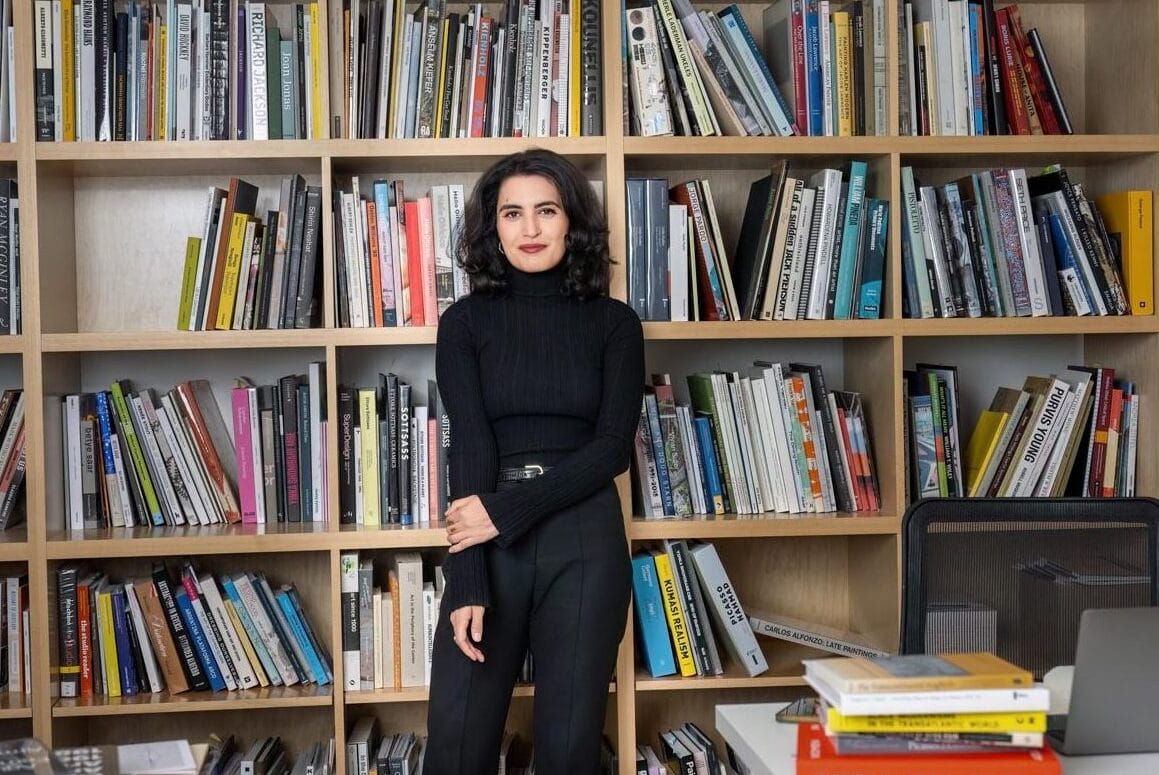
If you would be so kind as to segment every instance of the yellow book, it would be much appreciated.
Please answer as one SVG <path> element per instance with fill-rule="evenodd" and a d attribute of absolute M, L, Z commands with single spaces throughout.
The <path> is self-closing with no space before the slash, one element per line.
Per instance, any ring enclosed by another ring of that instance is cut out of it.
<path fill-rule="evenodd" d="M 668 556 L 663 552 L 654 552 L 653 556 L 667 620 L 675 648 L 675 652 L 681 675 L 687 677 L 697 675 L 690 638 L 686 624 L 682 605 Z"/>
<path fill-rule="evenodd" d="M 1122 271 L 1125 290 L 1132 315 L 1154 315 L 1153 262 L 1153 194 L 1151 190 L 1128 190 L 1097 197 L 1096 202 L 1108 231 L 1119 235 Z"/>
<path fill-rule="evenodd" d="M 378 481 L 379 475 L 378 419 L 376 410 L 375 389 L 358 390 L 359 411 L 360 457 L 362 476 L 363 524 L 373 526 L 381 525 L 381 517 Z"/>
<path fill-rule="evenodd" d="M 388 573 L 388 588 L 392 603 L 392 614 L 391 621 L 388 625 L 390 629 L 390 636 L 394 645 L 391 665 L 387 666 L 391 679 L 389 685 L 395 689 L 402 689 L 402 668 L 401 661 L 402 657 L 401 636 L 401 593 L 397 571 L 392 569 Z"/>
<path fill-rule="evenodd" d="M 934 50 L 933 46 L 934 36 L 931 22 L 919 22 L 915 21 L 913 28 L 915 55 L 915 68 L 919 66 L 916 58 L 920 55 L 924 56 L 925 65 L 924 86 L 928 104 L 927 111 L 929 118 L 929 135 L 933 136 L 940 135 L 938 94 L 934 60 Z M 920 105 L 914 105 L 914 122 L 917 123 L 917 113 L 920 109 Z M 913 77 L 917 78 L 921 71 L 916 69 Z"/>
<path fill-rule="evenodd" d="M 270 686 L 269 679 L 246 631 L 243 623 L 238 615 L 232 600 L 223 596 L 223 604 L 225 609 L 248 660 L 254 671 L 260 687 Z"/>
<path fill-rule="evenodd" d="M 74 33 L 74 0 L 61 0 L 61 25 L 60 38 L 63 43 L 61 57 L 62 103 L 61 107 L 63 140 L 68 142 L 77 140 L 75 102 L 75 50 L 73 45 Z"/>
<path fill-rule="evenodd" d="M 577 137 L 581 135 L 582 97 L 581 92 L 581 63 L 580 59 L 581 43 L 581 0 L 569 0 L 570 37 L 568 98 L 568 122 L 567 136 L 572 137 Z"/>
<path fill-rule="evenodd" d="M 1046 714 L 1042 712 L 1008 713 L 889 715 L 875 716 L 849 716 L 832 707 L 825 707 L 825 724 L 827 731 L 843 733 L 884 733 L 907 734 L 944 733 L 1012 733 L 1016 732 L 1041 733 L 1046 731 Z"/>
<path fill-rule="evenodd" d="M 119 672 L 119 662 L 117 653 L 111 588 L 105 586 L 100 593 L 98 601 L 99 608 L 98 625 L 100 633 L 102 665 L 104 670 L 105 695 L 112 697 L 121 697 L 121 688 Z"/>
<path fill-rule="evenodd" d="M 448 84 L 446 78 L 446 65 L 448 56 L 454 57 L 454 53 L 448 51 L 448 39 L 450 27 L 450 17 L 445 17 L 442 21 L 442 29 L 440 35 L 440 49 L 438 57 L 438 63 L 437 84 L 435 92 L 435 117 L 432 132 L 433 138 L 442 138 L 441 129 L 443 122 L 445 89 L 453 88 L 453 84 Z"/>
<path fill-rule="evenodd" d="M 312 28 L 315 32 L 311 37 L 311 62 L 310 85 L 312 97 L 312 119 L 313 133 L 310 139 L 321 139 L 326 136 L 324 115 L 321 90 L 321 78 L 320 69 L 322 64 L 321 41 L 323 27 L 320 21 L 319 3 L 314 2 L 310 4 L 310 17 Z"/>
<path fill-rule="evenodd" d="M 178 330 L 190 330 L 190 321 L 193 296 L 197 282 L 197 266 L 200 254 L 201 244 L 201 237 L 192 236 L 187 239 L 186 253 L 179 306 L 179 315 L 177 324 Z"/>
<path fill-rule="evenodd" d="M 246 230 L 250 216 L 243 213 L 234 213 L 231 226 L 226 256 L 226 261 L 222 276 L 219 304 L 215 324 L 216 330 L 230 330 L 232 326 L 234 306 L 238 290 L 244 247 Z"/>
<path fill-rule="evenodd" d="M 153 139 L 160 140 L 167 140 L 168 112 L 167 98 L 168 88 L 168 57 L 162 53 L 157 55 L 158 67 L 158 73 L 155 93 L 156 105 L 156 114 L 153 131 Z M 160 24 L 158 28 L 158 52 L 164 52 L 168 52 L 168 34 L 167 25 Z"/>
<path fill-rule="evenodd" d="M 848 12 L 839 11 L 832 14 L 832 19 L 835 35 L 834 49 L 836 58 L 835 65 L 836 80 L 835 87 L 837 106 L 837 136 L 853 136 L 853 113 L 852 62 L 853 55 L 850 16 Z"/>
<path fill-rule="evenodd" d="M 967 491 L 970 497 L 976 497 L 976 491 L 988 463 L 996 448 L 1001 434 L 1009 417 L 1008 413 L 986 410 L 981 415 L 970 437 L 966 450 L 966 477 Z"/>
<path fill-rule="evenodd" d="M 932 655 L 918 654 L 877 658 L 872 660 L 862 657 L 845 657 L 804 661 L 806 678 L 816 679 L 840 694 L 867 694 L 893 692 L 927 692 L 966 689 L 1001 689 L 1033 686 L 1033 674 L 991 653 L 984 652 Z"/>

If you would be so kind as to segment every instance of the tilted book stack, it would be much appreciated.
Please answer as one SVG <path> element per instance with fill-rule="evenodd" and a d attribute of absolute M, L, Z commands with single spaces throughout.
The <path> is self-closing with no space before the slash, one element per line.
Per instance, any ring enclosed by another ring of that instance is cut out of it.
<path fill-rule="evenodd" d="M 802 775 L 895 775 L 899 773 L 926 775 L 976 772 L 1047 775 L 1060 772 L 1058 762 L 1044 742 L 1049 696 L 1047 689 L 1034 686 L 1032 674 L 988 653 L 912 655 L 875 658 L 849 657 L 805 661 L 805 681 L 822 696 L 819 724 L 801 724 L 798 740 L 798 772 Z"/>

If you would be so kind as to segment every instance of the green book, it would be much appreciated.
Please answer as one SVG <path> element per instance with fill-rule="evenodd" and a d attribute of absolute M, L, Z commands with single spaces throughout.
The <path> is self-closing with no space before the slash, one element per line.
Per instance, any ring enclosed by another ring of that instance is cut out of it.
<path fill-rule="evenodd" d="M 276 26 L 268 25 L 265 31 L 266 36 L 267 68 L 268 133 L 270 140 L 283 139 L 283 121 L 282 110 L 274 104 L 275 97 L 279 98 L 279 107 L 282 89 L 282 76 L 281 39 L 279 30 Z"/>

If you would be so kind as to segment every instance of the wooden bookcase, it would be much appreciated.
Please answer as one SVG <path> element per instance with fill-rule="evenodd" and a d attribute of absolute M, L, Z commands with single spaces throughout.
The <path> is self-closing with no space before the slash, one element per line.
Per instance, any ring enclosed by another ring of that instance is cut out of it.
<path fill-rule="evenodd" d="M 27 391 L 27 524 L 0 535 L 0 573 L 27 571 L 31 585 L 32 695 L 0 695 L 0 735 L 34 734 L 57 745 L 219 733 L 284 734 L 294 751 L 316 739 L 336 736 L 340 774 L 344 739 L 355 717 L 374 713 L 388 730 L 425 727 L 425 690 L 344 694 L 340 688 L 269 691 L 236 696 L 146 696 L 135 701 L 63 702 L 52 696 L 56 645 L 55 571 L 64 562 L 83 561 L 127 576 L 156 559 L 192 556 L 202 568 L 257 568 L 299 584 L 312 619 L 328 637 L 331 657 L 340 655 L 338 556 L 346 548 L 382 555 L 404 547 L 437 555 L 445 546 L 441 528 L 341 528 L 332 502 L 329 524 L 115 531 L 68 535 L 63 529 L 58 396 L 123 377 L 161 388 L 192 377 L 210 377 L 220 389 L 239 373 L 265 380 L 318 359 L 326 363 L 329 417 L 336 416 L 336 384 L 390 368 L 417 379 L 433 372 L 434 328 L 343 330 L 335 327 L 331 192 L 337 178 L 353 173 L 403 177 L 413 192 L 432 182 L 472 182 L 497 157 L 536 145 L 570 155 L 604 190 L 614 255 L 625 256 L 625 177 L 637 174 L 710 177 L 728 248 L 732 249 L 749 185 L 776 158 L 788 158 L 795 170 L 815 169 L 857 158 L 870 162 L 872 192 L 892 202 L 884 313 L 879 321 L 646 323 L 649 371 L 671 371 L 678 384 L 695 368 L 742 368 L 755 357 L 810 359 L 824 364 L 831 383 L 865 393 L 884 508 L 876 514 L 626 522 L 634 549 L 668 537 L 714 540 L 743 603 L 856 629 L 882 645 L 895 644 L 899 617 L 900 519 L 905 506 L 901 371 L 917 359 L 962 364 L 964 422 L 969 424 L 997 385 L 1079 361 L 1114 365 L 1139 384 L 1145 430 L 1159 412 L 1152 388 L 1159 383 L 1159 317 L 947 320 L 907 320 L 901 318 L 900 169 L 912 164 L 928 183 L 943 183 L 960 173 L 1001 165 L 1033 166 L 1059 161 L 1096 193 L 1129 187 L 1159 189 L 1159 0 L 1028 1 L 1021 5 L 1024 21 L 1041 29 L 1078 134 L 1065 137 L 898 137 L 897 3 L 890 3 L 888 28 L 890 129 L 886 136 L 843 138 L 635 138 L 621 130 L 620 25 L 617 3 L 604 4 L 604 136 L 567 139 L 89 143 L 34 143 L 31 0 L 15 3 L 19 142 L 0 146 L 0 171 L 20 180 L 23 335 L 0 338 L 0 378 Z M 293 171 L 323 186 L 324 328 L 317 330 L 189 333 L 174 331 L 184 238 L 199 229 L 203 188 L 238 173 L 265 185 Z M 654 741 L 658 730 L 690 718 L 711 730 L 715 703 L 765 701 L 802 692 L 800 659 L 816 652 L 763 640 L 771 669 L 765 676 L 653 680 L 636 664 L 630 620 L 610 696 L 607 731 L 621 755 L 620 772 L 631 773 L 636 740 Z M 1159 457 L 1139 455 L 1138 493 L 1159 494 Z M 529 735 L 532 690 L 521 686 L 512 702 L 511 725 Z M 755 30 L 767 1 L 740 4 Z M 624 297 L 623 263 L 615 271 L 614 294 Z M 627 477 L 621 478 L 625 509 L 631 513 Z M 327 452 L 336 461 L 337 439 L 331 432 Z M 324 19 L 341 8 L 323 1 Z M 336 493 L 337 465 L 331 465 L 331 491 Z M 322 91 L 338 87 L 334 74 Z"/>

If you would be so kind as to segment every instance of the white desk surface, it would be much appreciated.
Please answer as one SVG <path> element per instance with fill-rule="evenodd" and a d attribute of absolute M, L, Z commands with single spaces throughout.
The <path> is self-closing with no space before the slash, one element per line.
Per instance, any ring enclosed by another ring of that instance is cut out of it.
<path fill-rule="evenodd" d="M 715 724 L 718 732 L 747 766 L 753 775 L 795 775 L 796 725 L 776 723 L 774 715 L 785 703 L 716 705 Z M 1064 775 L 1156 775 L 1159 771 L 1159 753 L 1106 756 L 1059 757 Z"/>

